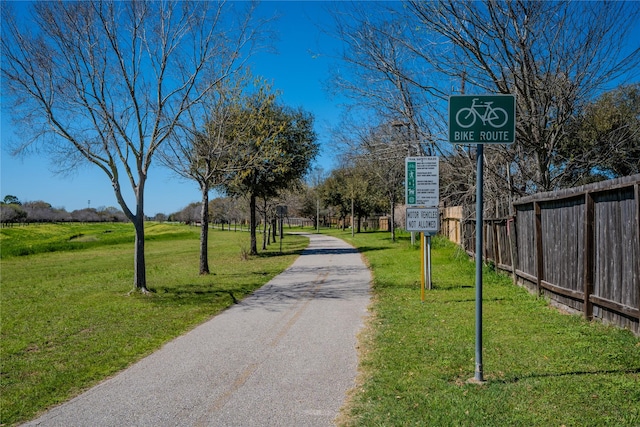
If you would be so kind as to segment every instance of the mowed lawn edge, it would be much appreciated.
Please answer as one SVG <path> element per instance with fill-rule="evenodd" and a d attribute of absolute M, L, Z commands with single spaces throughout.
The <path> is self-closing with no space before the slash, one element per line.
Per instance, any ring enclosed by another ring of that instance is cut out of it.
<path fill-rule="evenodd" d="M 133 243 L 118 243 L 118 239 L 127 239 L 126 232 L 134 233 L 131 225 L 106 225 L 102 227 L 93 226 L 81 233 L 74 224 L 73 229 L 43 227 L 42 231 L 49 241 L 43 253 L 24 256 L 6 256 L 0 262 L 1 270 L 0 425 L 14 425 L 33 418 L 45 410 L 67 400 L 128 366 L 242 299 L 288 267 L 309 243 L 304 236 L 286 235 L 281 244 L 272 244 L 258 256 L 244 260 L 249 244 L 249 233 L 211 230 L 209 240 L 210 275 L 199 276 L 199 227 L 149 224 L 146 245 L 147 281 L 152 295 L 131 294 L 133 279 Z M 82 233 L 89 244 L 85 250 L 75 242 L 70 251 L 57 243 Z M 24 227 L 30 240 L 37 244 L 37 226 Z M 97 242 L 106 230 L 111 230 L 102 246 Z M 4 234 L 1 245 L 9 244 Z"/>
<path fill-rule="evenodd" d="M 396 243 L 391 242 L 389 233 L 371 232 L 356 234 L 352 239 L 350 231 L 331 230 L 326 232 L 347 241 L 362 252 L 373 272 L 373 299 L 369 321 L 360 336 L 360 375 L 340 416 L 338 425 L 345 426 L 634 426 L 640 425 L 640 339 L 628 331 L 594 321 L 588 322 L 579 316 L 562 314 L 542 299 L 513 284 L 510 277 L 485 268 L 483 274 L 483 356 L 486 385 L 467 384 L 475 374 L 475 264 L 463 251 L 443 238 L 435 237 L 432 244 L 433 290 L 427 291 L 425 304 L 420 302 L 420 251 L 410 245 L 408 233 L 400 233 Z"/>

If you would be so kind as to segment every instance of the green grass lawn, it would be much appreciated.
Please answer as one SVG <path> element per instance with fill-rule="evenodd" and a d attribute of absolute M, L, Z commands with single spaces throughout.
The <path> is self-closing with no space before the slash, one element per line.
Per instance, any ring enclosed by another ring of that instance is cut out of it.
<path fill-rule="evenodd" d="M 629 332 L 560 313 L 526 291 L 512 284 L 510 277 L 485 269 L 483 304 L 483 360 L 486 385 L 467 384 L 467 380 L 475 376 L 475 266 L 464 253 L 443 239 L 434 238 L 432 254 L 434 290 L 427 291 L 425 304 L 420 301 L 420 257 L 418 249 L 410 246 L 408 234 L 401 235 L 396 244 L 391 242 L 388 233 L 361 233 L 352 238 L 350 232 L 331 230 L 331 234 L 341 237 L 361 249 L 374 272 L 374 300 L 371 320 L 362 335 L 360 381 L 342 418 L 341 425 L 354 426 L 640 426 L 640 340 Z"/>
<path fill-rule="evenodd" d="M 206 320 L 258 288 L 291 264 L 308 242 L 303 236 L 285 236 L 282 254 L 279 244 L 272 244 L 267 252 L 243 262 L 242 253 L 249 245 L 249 233 L 212 231 L 210 235 L 210 275 L 198 276 L 199 248 L 199 228 L 178 225 L 149 223 L 147 227 L 146 257 L 148 287 L 155 292 L 148 296 L 129 293 L 133 286 L 133 228 L 131 224 L 97 224 L 33 225 L 2 230 L 0 243 L 3 251 L 1 268 L 0 425 L 12 425 L 29 419 L 48 407 L 64 401 L 149 354 L 167 342 Z M 85 242 L 77 241 L 84 236 Z"/>
<path fill-rule="evenodd" d="M 487 384 L 479 386 L 465 382 L 474 376 L 475 266 L 462 251 L 443 239 L 433 239 L 433 290 L 427 291 L 425 304 L 420 302 L 420 256 L 405 233 L 393 244 L 386 233 L 352 234 L 333 229 L 328 231 L 360 248 L 374 272 L 374 293 L 371 318 L 361 336 L 361 374 L 340 423 L 346 426 L 640 426 L 640 340 L 627 331 L 559 313 L 542 300 L 511 284 L 509 277 L 484 270 L 484 372 Z M 143 357 L 251 292 L 290 264 L 307 242 L 302 236 L 286 236 L 282 255 L 278 254 L 279 244 L 272 244 L 266 254 L 241 262 L 241 254 L 248 246 L 248 233 L 213 231 L 210 236 L 210 276 L 198 276 L 198 228 L 165 224 L 147 225 L 147 276 L 152 295 L 129 294 L 133 279 L 133 231 L 130 224 L 104 224 L 74 229 L 51 225 L 24 227 L 31 237 L 26 238 L 16 229 L 2 229 L 1 295 L 0 424 L 10 425 L 32 418 L 41 410 L 65 400 Z"/>

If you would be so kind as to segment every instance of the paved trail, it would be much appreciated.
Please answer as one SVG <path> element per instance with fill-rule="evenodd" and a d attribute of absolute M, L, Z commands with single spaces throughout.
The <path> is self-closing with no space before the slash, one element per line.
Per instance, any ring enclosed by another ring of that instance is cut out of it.
<path fill-rule="evenodd" d="M 117 375 L 27 424 L 31 426 L 227 426 L 330 426 L 345 398 L 345 392 L 353 386 L 357 368 L 356 335 L 363 323 L 369 301 L 370 274 L 356 250 L 339 239 L 320 235 L 309 235 L 310 245 L 291 267 L 249 297 Z"/>

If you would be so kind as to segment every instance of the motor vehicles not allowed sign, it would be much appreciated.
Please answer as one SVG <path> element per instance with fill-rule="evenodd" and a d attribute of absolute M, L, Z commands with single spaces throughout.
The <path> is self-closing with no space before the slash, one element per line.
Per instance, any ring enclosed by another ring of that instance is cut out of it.
<path fill-rule="evenodd" d="M 436 207 L 429 207 L 425 208 L 406 208 L 406 230 L 409 231 L 422 232 L 426 235 L 436 235 L 439 229 L 439 209 Z"/>

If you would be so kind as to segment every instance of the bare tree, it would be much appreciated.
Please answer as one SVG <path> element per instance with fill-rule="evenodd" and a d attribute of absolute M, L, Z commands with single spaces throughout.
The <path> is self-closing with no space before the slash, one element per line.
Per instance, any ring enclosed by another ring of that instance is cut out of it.
<path fill-rule="evenodd" d="M 469 2 L 440 0 L 430 1 L 347 3 L 336 15 L 334 33 L 346 46 L 339 56 L 341 64 L 331 83 L 335 91 L 350 98 L 354 104 L 390 121 L 399 120 L 407 123 L 410 132 L 406 139 L 419 140 L 423 153 L 429 153 L 428 147 L 443 155 L 443 164 L 452 154 L 458 162 L 461 150 L 436 142 L 446 140 L 446 97 L 453 92 L 514 93 L 517 97 L 517 142 L 508 147 L 493 147 L 485 155 L 490 184 L 504 193 L 515 194 L 556 188 L 564 182 L 565 164 L 557 158 L 559 148 L 567 137 L 567 129 L 572 117 L 609 85 L 637 75 L 640 56 L 640 43 L 631 37 L 631 30 L 637 25 L 640 10 L 634 2 L 483 1 Z M 589 158 L 592 165 L 602 164 L 603 157 Z M 476 153 L 469 148 L 465 156 L 472 158 Z"/>
<path fill-rule="evenodd" d="M 406 42 L 412 22 L 405 21 L 395 9 L 399 3 L 384 3 L 352 2 L 332 12 L 334 19 L 333 35 L 340 41 L 343 48 L 337 55 L 341 65 L 333 68 L 327 87 L 332 92 L 345 96 L 352 101 L 347 110 L 365 110 L 368 115 L 372 112 L 385 123 L 399 122 L 406 125 L 407 140 L 416 143 L 412 155 L 434 155 L 440 150 L 432 134 L 442 121 L 438 111 L 430 107 L 435 98 L 446 95 L 432 80 L 428 62 L 416 67 L 416 55 Z"/>
<path fill-rule="evenodd" d="M 0 203 L 0 221 L 2 224 L 17 223 L 24 222 L 27 218 L 27 213 L 23 209 L 21 205 Z"/>
<path fill-rule="evenodd" d="M 243 55 L 257 40 L 257 31 L 250 20 L 255 3 L 168 1 L 120 2 L 116 1 L 60 2 L 31 3 L 31 19 L 17 18 L 7 3 L 3 3 L 2 52 L 3 100 L 12 102 L 15 119 L 22 124 L 20 136 L 30 135 L 14 149 L 18 154 L 39 141 L 51 153 L 60 169 L 74 167 L 85 161 L 99 167 L 111 181 L 117 201 L 135 228 L 134 288 L 147 293 L 144 242 L 144 192 L 152 161 L 158 149 L 173 133 L 187 111 L 197 108 L 203 97 L 220 81 L 241 67 Z M 124 194 L 123 181 L 128 182 L 131 193 Z"/>
<path fill-rule="evenodd" d="M 637 24 L 640 11 L 635 4 L 622 2 L 545 2 L 533 1 L 505 2 L 501 1 L 461 2 L 444 0 L 432 2 L 409 1 L 409 11 L 412 18 L 418 18 L 420 33 L 415 32 L 411 46 L 430 64 L 444 75 L 465 81 L 472 90 L 517 94 L 517 142 L 510 152 L 512 163 L 520 174 L 524 175 L 533 190 L 550 190 L 556 188 L 565 170 L 553 161 L 557 150 L 566 134 L 568 122 L 576 112 L 615 79 L 635 70 L 640 60 L 640 43 L 636 40 L 629 45 L 630 30 Z M 532 158 L 535 163 L 535 175 L 527 176 Z M 425 32 L 432 34 L 430 47 L 424 37 Z"/>

